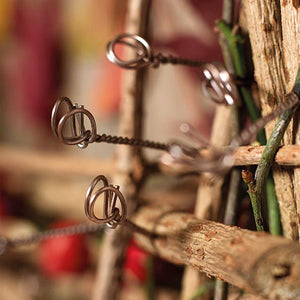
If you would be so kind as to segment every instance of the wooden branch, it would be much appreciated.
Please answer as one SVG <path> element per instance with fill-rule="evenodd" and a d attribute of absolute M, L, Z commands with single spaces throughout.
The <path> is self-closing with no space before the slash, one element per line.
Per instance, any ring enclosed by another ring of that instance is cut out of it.
<path fill-rule="evenodd" d="M 287 71 L 283 54 L 283 48 L 280 5 L 279 1 L 259 0 L 245 0 L 244 2 L 248 26 L 252 50 L 255 70 L 255 76 L 258 86 L 263 115 L 272 111 L 283 99 L 288 90 L 286 84 Z M 293 190 L 292 171 L 288 171 L 276 165 L 273 169 L 276 193 L 280 208 L 283 227 L 284 235 L 292 239 L 298 239 L 298 220 Z M 284 144 L 291 144 L 293 140 L 292 135 L 292 125 L 287 130 L 284 140 Z M 269 137 L 274 127 L 276 119 L 266 126 L 267 137 Z M 292 43 L 297 42 L 293 39 Z M 291 81 L 295 81 L 294 77 Z M 298 66 L 295 70 L 296 73 Z"/>
<path fill-rule="evenodd" d="M 106 232 L 100 254 L 96 281 L 93 294 L 93 300 L 111 299 L 112 300 L 116 299 L 121 288 L 121 281 L 123 261 L 126 247 L 130 238 L 130 234 L 126 228 L 121 227 L 111 232 Z M 143 100 L 143 90 L 145 74 L 145 69 L 129 70 L 123 72 L 122 83 L 122 99 L 120 112 L 119 135 L 142 138 Z M 143 174 L 143 166 L 142 162 L 141 149 L 134 147 L 129 147 L 118 145 L 116 153 L 116 171 L 112 180 L 122 186 L 122 193 L 127 200 L 129 217 L 135 209 L 138 197 L 136 197 L 139 182 L 141 181 Z M 129 0 L 127 7 L 128 8 L 125 32 L 137 34 L 142 36 L 146 36 L 151 0 Z M 127 48 L 124 54 L 127 58 L 131 58 L 132 52 Z"/>
<path fill-rule="evenodd" d="M 0 170 L 9 173 L 13 173 L 34 174 L 39 176 L 48 175 L 54 175 L 58 176 L 67 175 L 73 175 L 95 177 L 100 172 L 110 177 L 114 173 L 115 165 L 112 160 L 104 160 L 84 157 L 68 154 L 61 153 L 57 154 L 57 152 L 31 150 L 10 145 L 0 144 Z"/>
<path fill-rule="evenodd" d="M 222 193 L 221 195 L 224 178 L 220 177 L 216 178 L 213 174 L 209 174 L 201 174 L 199 181 L 197 196 L 194 213 L 196 217 L 201 219 L 203 218 L 216 219 L 219 209 Z M 211 142 L 213 145 L 222 146 L 228 145 L 230 140 L 231 130 L 232 109 L 228 107 L 218 106 L 216 110 L 211 137 Z M 181 299 L 184 300 L 190 299 L 191 295 L 193 295 L 201 285 L 204 285 L 207 280 L 203 275 L 193 268 L 187 265 L 183 277 Z M 209 299 L 210 295 L 207 293 L 201 296 L 202 300 Z"/>
<path fill-rule="evenodd" d="M 244 147 L 240 147 L 235 150 L 234 155 L 234 161 L 235 159 L 234 165 L 239 166 L 253 165 L 257 165 L 261 158 L 263 152 L 266 146 L 246 146 Z M 278 151 L 275 157 L 275 163 L 282 166 L 300 166 L 300 147 L 295 145 L 288 145 L 286 146 L 282 146 Z"/>
<path fill-rule="evenodd" d="M 197 219 L 190 214 L 179 212 L 168 212 L 162 208 L 144 207 L 138 213 L 135 218 L 136 223 L 157 235 L 153 240 L 144 236 L 136 234 L 140 246 L 154 254 L 158 255 L 167 260 L 177 264 L 184 264 L 192 266 L 196 269 L 205 273 L 209 276 L 214 276 L 230 283 L 250 293 L 255 293 L 273 299 L 300 299 L 300 245 L 287 239 L 247 230 L 229 226 L 211 221 Z"/>
<path fill-rule="evenodd" d="M 93 177 L 101 173 L 105 174 L 110 178 L 114 172 L 116 168 L 114 160 L 104 160 L 92 158 L 88 158 L 75 155 L 65 154 L 57 154 L 56 152 L 31 150 L 23 148 L 18 148 L 14 146 L 2 144 L 0 147 L 0 170 L 12 174 L 17 173 L 39 175 L 57 175 L 55 176 L 71 175 L 86 176 Z M 265 148 L 264 146 L 246 146 L 237 148 L 234 153 L 234 165 L 238 166 L 257 165 Z M 287 145 L 280 148 L 275 157 L 275 163 L 282 166 L 300 167 L 300 145 Z M 210 151 L 205 149 L 201 151 L 202 155 L 210 156 Z"/>

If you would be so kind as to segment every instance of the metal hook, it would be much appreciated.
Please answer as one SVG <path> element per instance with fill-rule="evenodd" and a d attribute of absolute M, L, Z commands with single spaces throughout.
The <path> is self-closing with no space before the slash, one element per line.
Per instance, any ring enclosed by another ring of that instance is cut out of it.
<path fill-rule="evenodd" d="M 120 191 L 118 186 L 113 186 L 108 184 L 108 181 L 104 175 L 98 175 L 92 182 L 87 191 L 85 201 L 85 213 L 88 218 L 92 221 L 99 224 L 106 224 L 110 228 L 116 228 L 120 224 L 125 222 L 127 214 L 127 207 L 126 202 L 124 197 Z M 97 217 L 95 213 L 95 203 L 99 196 L 104 193 L 103 206 L 103 217 L 101 218 Z M 102 182 L 103 186 L 100 188 L 93 194 L 94 189 L 99 182 Z M 120 205 L 120 209 L 117 206 L 118 201 Z"/>

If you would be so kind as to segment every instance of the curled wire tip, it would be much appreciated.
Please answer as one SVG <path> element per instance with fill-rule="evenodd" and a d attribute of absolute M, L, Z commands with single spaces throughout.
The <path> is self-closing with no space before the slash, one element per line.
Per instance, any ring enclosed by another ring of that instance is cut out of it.
<path fill-rule="evenodd" d="M 51 116 L 51 126 L 53 134 L 63 143 L 69 145 L 76 145 L 80 148 L 86 148 L 88 144 L 94 142 L 97 137 L 97 133 L 96 122 L 92 114 L 81 105 L 76 104 L 74 105 L 70 99 L 66 97 L 60 97 L 56 102 L 53 108 Z M 68 136 L 64 133 L 67 122 L 70 126 L 71 135 Z M 59 118 L 60 109 L 61 110 L 64 104 L 68 111 Z M 90 130 L 85 128 L 84 120 L 86 116 L 90 123 Z"/>
<path fill-rule="evenodd" d="M 203 74 L 205 79 L 202 83 L 202 89 L 205 95 L 215 102 L 219 104 L 224 104 L 228 106 L 240 103 L 239 102 L 239 98 L 238 91 L 234 82 L 232 78 L 228 72 L 221 63 L 214 62 L 216 63 L 208 63 L 204 65 L 203 70 Z"/>
<path fill-rule="evenodd" d="M 99 224 L 106 224 L 110 228 L 115 228 L 126 220 L 127 212 L 127 207 L 126 202 L 124 197 L 120 191 L 118 186 L 109 185 L 107 178 L 103 175 L 98 175 L 92 182 L 88 189 L 86 194 L 85 203 L 84 207 L 86 216 L 92 221 Z M 95 206 L 96 202 L 100 195 L 104 196 L 100 199 L 103 201 L 103 209 L 101 219 L 95 213 Z M 102 187 L 97 189 L 94 193 L 95 188 L 98 183 L 102 183 Z"/>
<path fill-rule="evenodd" d="M 152 56 L 152 51 L 147 41 L 141 37 L 135 34 L 124 33 L 119 35 L 114 39 L 108 43 L 106 53 L 109 60 L 120 67 L 127 69 L 138 69 L 147 66 L 151 64 Z M 122 59 L 117 55 L 116 48 L 117 45 L 125 45 L 135 50 L 135 57 L 132 59 Z"/>

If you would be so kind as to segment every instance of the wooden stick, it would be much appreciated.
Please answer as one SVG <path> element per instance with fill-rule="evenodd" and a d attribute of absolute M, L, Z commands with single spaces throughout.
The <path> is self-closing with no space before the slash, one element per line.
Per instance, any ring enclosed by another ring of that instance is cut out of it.
<path fill-rule="evenodd" d="M 216 219 L 221 201 L 222 186 L 225 178 L 220 177 L 216 178 L 213 174 L 205 174 L 201 174 L 199 181 L 196 203 L 194 212 L 196 217 L 201 219 L 203 218 Z M 223 146 L 228 145 L 230 138 L 232 111 L 231 107 L 218 106 L 216 110 L 211 137 L 211 143 L 218 146 Z M 207 282 L 207 278 L 198 271 L 188 265 L 185 269 L 182 284 L 181 300 L 188 300 L 196 292 L 199 287 Z M 211 294 L 207 293 L 201 296 L 201 300 L 209 299 L 210 295 Z"/>
<path fill-rule="evenodd" d="M 235 150 L 234 155 L 234 161 L 235 159 L 234 165 L 239 166 L 253 165 L 257 165 L 261 158 L 263 152 L 266 146 L 246 146 L 244 147 L 240 147 Z M 278 151 L 275 157 L 275 163 L 282 166 L 300 166 L 300 147 L 295 145 L 288 145 L 286 146 L 282 146 Z"/>
<path fill-rule="evenodd" d="M 92 158 L 88 158 L 75 155 L 65 154 L 57 154 L 57 152 L 32 150 L 25 148 L 18 148 L 14 146 L 2 144 L 0 147 L 0 169 L 8 173 L 17 173 L 41 175 L 57 175 L 55 176 L 70 175 L 87 176 L 92 177 L 97 175 L 101 172 L 109 177 L 114 173 L 116 168 L 114 160 L 104 160 Z M 234 153 L 234 165 L 238 166 L 257 165 L 266 146 L 244 146 L 236 149 Z M 293 167 L 300 167 L 300 145 L 287 145 L 280 148 L 275 157 L 275 163 L 282 166 Z M 202 155 L 211 156 L 209 148 L 201 151 Z"/>
<path fill-rule="evenodd" d="M 214 276 L 232 284 L 248 292 L 262 295 L 271 299 L 300 299 L 300 245 L 287 239 L 270 235 L 266 233 L 260 233 L 205 220 L 198 220 L 190 214 L 179 212 L 172 212 L 159 208 L 144 207 L 137 213 L 135 222 L 158 236 L 150 240 L 148 237 L 136 234 L 139 244 L 145 249 L 173 263 L 189 265 L 200 271 L 204 272 L 209 276 Z"/>
<path fill-rule="evenodd" d="M 10 173 L 17 173 L 41 175 L 74 175 L 94 177 L 100 173 L 106 174 L 109 178 L 113 173 L 116 166 L 112 160 L 106 160 L 89 158 L 73 155 L 47 151 L 40 151 L 27 149 L 9 145 L 1 144 L 0 147 L 0 170 Z"/>
<path fill-rule="evenodd" d="M 244 3 L 253 55 L 253 59 L 255 70 L 255 76 L 258 86 L 263 115 L 271 112 L 282 99 L 288 90 L 286 84 L 286 76 L 289 72 L 286 68 L 283 53 L 283 47 L 281 21 L 281 15 L 279 1 L 259 0 L 247 0 L 242 2 Z M 276 193 L 280 208 L 284 235 L 292 239 L 298 239 L 298 220 L 294 195 L 294 189 L 292 179 L 292 170 L 288 171 L 276 165 L 273 169 Z M 284 140 L 284 144 L 291 144 L 293 140 L 292 133 L 292 125 L 287 130 Z M 267 137 L 269 137 L 277 120 L 274 120 L 266 126 Z M 293 39 L 291 43 L 297 43 L 297 39 Z M 294 72 L 297 72 L 297 67 Z"/>
<path fill-rule="evenodd" d="M 112 299 L 116 299 L 121 288 L 121 281 L 123 261 L 126 247 L 131 236 L 125 227 L 121 227 L 116 230 L 108 232 L 105 235 L 102 248 L 100 254 L 97 274 L 92 300 Z M 143 91 L 145 72 L 144 68 L 136 71 L 132 70 L 123 71 L 122 84 L 122 99 L 120 113 L 119 135 L 142 138 L 143 100 Z M 134 147 L 128 147 L 118 145 L 116 153 L 116 170 L 113 177 L 113 182 L 118 183 L 122 188 L 122 193 L 127 200 L 129 217 L 135 209 L 138 197 L 136 197 L 138 184 L 141 180 L 143 175 L 143 167 L 141 153 L 141 149 Z M 127 7 L 128 8 L 125 32 L 145 36 L 147 29 L 148 19 L 151 0 L 129 0 Z M 129 59 L 132 54 L 129 48 L 125 54 Z"/>

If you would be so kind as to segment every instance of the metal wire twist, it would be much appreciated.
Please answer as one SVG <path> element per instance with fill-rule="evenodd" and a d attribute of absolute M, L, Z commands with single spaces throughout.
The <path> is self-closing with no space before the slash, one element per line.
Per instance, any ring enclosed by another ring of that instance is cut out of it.
<path fill-rule="evenodd" d="M 131 146 L 144 147 L 160 150 L 168 150 L 169 145 L 167 144 L 153 141 L 131 138 L 120 136 L 113 136 L 105 134 L 97 135 L 97 128 L 95 119 L 91 113 L 82 106 L 74 105 L 68 97 L 61 97 L 56 102 L 53 108 L 51 118 L 51 127 L 54 135 L 63 143 L 69 145 L 76 145 L 80 148 L 86 148 L 89 143 L 95 142 L 100 143 L 102 142 L 114 144 L 122 144 Z M 68 121 L 71 126 L 71 136 L 66 136 L 64 133 L 64 129 Z M 59 117 L 60 109 L 64 104 L 68 111 Z M 84 122 L 85 117 L 89 120 L 90 126 L 91 129 L 86 129 Z"/>
<path fill-rule="evenodd" d="M 284 96 L 286 100 L 280 104 L 277 108 L 267 115 L 259 119 L 244 130 L 238 136 L 233 139 L 230 145 L 230 147 L 235 148 L 239 146 L 241 146 L 249 142 L 249 141 L 257 132 L 265 127 L 267 123 L 274 119 L 282 114 L 282 113 L 298 104 L 299 106 L 299 98 L 297 94 L 293 92 L 292 92 Z"/>
<path fill-rule="evenodd" d="M 39 232 L 28 237 L 11 239 L 0 236 L 0 255 L 4 253 L 8 249 L 15 248 L 32 244 L 40 242 L 44 240 L 58 237 L 62 236 L 73 235 L 83 234 L 95 232 L 103 229 L 104 224 L 98 224 L 85 223 L 81 224 L 75 225 L 60 228 L 51 229 Z"/>
<path fill-rule="evenodd" d="M 149 66 L 156 68 L 160 66 L 160 64 L 166 64 L 183 65 L 193 67 L 201 67 L 204 75 L 204 80 L 202 83 L 202 88 L 204 93 L 215 102 L 219 104 L 232 105 L 238 102 L 239 96 L 233 79 L 221 63 L 216 62 L 212 63 L 206 63 L 201 61 L 172 56 L 173 55 L 165 55 L 161 53 L 154 54 L 148 42 L 141 37 L 135 34 L 129 34 L 125 33 L 119 35 L 107 44 L 107 58 L 113 63 L 125 69 L 137 69 Z M 135 50 L 135 57 L 132 59 L 121 59 L 117 54 L 116 45 L 125 45 Z"/>
<path fill-rule="evenodd" d="M 234 138 L 228 147 L 221 149 L 216 148 L 212 145 L 195 130 L 190 124 L 186 123 L 181 124 L 180 128 L 182 132 L 195 141 L 200 145 L 201 143 L 210 148 L 209 155 L 202 156 L 198 149 L 186 145 L 182 143 L 177 142 L 170 145 L 168 153 L 163 155 L 161 158 L 161 162 L 165 165 L 170 166 L 174 169 L 180 167 L 186 172 L 202 172 L 223 173 L 229 170 L 234 164 L 233 152 L 236 148 L 245 144 L 260 130 L 264 128 L 267 123 L 279 116 L 286 111 L 293 108 L 296 105 L 300 104 L 299 98 L 297 94 L 292 92 L 285 96 L 286 100 L 277 107 L 274 111 L 258 120 L 247 128 L 242 131 L 241 134 Z"/>

